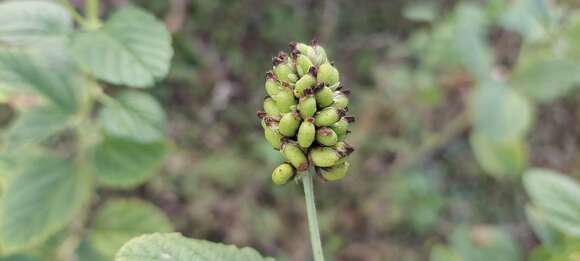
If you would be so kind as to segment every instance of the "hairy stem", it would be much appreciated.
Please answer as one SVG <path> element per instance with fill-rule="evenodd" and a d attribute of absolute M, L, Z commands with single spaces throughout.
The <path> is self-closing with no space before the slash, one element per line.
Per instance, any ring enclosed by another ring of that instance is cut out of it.
<path fill-rule="evenodd" d="M 304 174 L 302 181 L 305 195 L 309 232 L 312 248 L 314 259 L 314 261 L 324 261 L 324 257 L 321 242 L 318 222 L 317 217 L 317 213 L 315 203 L 315 199 L 313 187 L 313 172 L 309 172 Z"/>

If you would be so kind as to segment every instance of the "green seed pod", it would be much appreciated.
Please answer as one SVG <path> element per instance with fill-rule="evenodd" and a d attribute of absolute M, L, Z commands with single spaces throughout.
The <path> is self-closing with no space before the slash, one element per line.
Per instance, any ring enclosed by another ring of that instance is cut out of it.
<path fill-rule="evenodd" d="M 310 159 L 315 166 L 320 167 L 329 167 L 333 166 L 339 161 L 341 157 L 337 150 L 331 147 L 316 147 L 311 149 L 309 153 Z"/>
<path fill-rule="evenodd" d="M 331 89 L 321 84 L 314 88 L 315 96 L 317 103 L 318 107 L 320 108 L 324 108 L 330 106 L 334 102 L 333 97 L 333 93 Z"/>
<path fill-rule="evenodd" d="M 298 106 L 297 107 L 300 114 L 303 119 L 314 116 L 315 113 L 317 109 L 316 100 L 314 96 L 313 94 L 312 96 L 312 89 L 306 89 L 304 95 L 299 100 Z"/>
<path fill-rule="evenodd" d="M 299 113 L 293 111 L 288 113 L 283 114 L 279 124 L 279 133 L 287 137 L 291 137 L 295 135 L 300 125 L 301 119 Z"/>
<path fill-rule="evenodd" d="M 318 66 L 327 62 L 327 55 L 325 49 L 319 45 L 314 41 L 310 44 L 312 44 L 312 48 L 314 49 L 314 57 L 311 58 L 312 62 L 317 66 Z"/>
<path fill-rule="evenodd" d="M 269 96 L 273 96 L 277 94 L 277 93 L 281 91 L 282 87 L 278 82 L 275 76 L 272 71 L 269 71 L 266 75 L 265 89 L 267 93 Z"/>
<path fill-rule="evenodd" d="M 272 61 L 274 66 L 273 71 L 275 75 L 279 81 L 284 81 L 290 83 L 295 83 L 298 78 L 294 71 L 294 67 L 292 63 L 288 58 L 288 54 L 281 52 L 278 56 L 274 57 Z"/>
<path fill-rule="evenodd" d="M 307 159 L 303 151 L 292 141 L 287 141 L 283 143 L 282 148 L 282 152 L 287 161 L 291 163 L 298 171 L 302 172 L 307 170 L 309 166 L 308 160 Z"/>
<path fill-rule="evenodd" d="M 315 139 L 316 130 L 314 124 L 313 125 L 314 118 L 310 117 L 311 118 L 306 118 L 300 125 L 297 136 L 297 140 L 298 144 L 301 148 L 309 148 L 314 141 Z"/>
<path fill-rule="evenodd" d="M 319 82 L 323 83 L 328 86 L 331 86 L 338 83 L 339 79 L 339 73 L 337 69 L 333 67 L 330 63 L 326 62 L 319 66 L 318 71 L 317 78 L 318 82 Z"/>
<path fill-rule="evenodd" d="M 315 51 L 314 48 L 304 43 L 291 42 L 289 45 L 292 51 L 297 50 L 302 54 L 306 55 L 308 57 L 315 55 Z"/>
<path fill-rule="evenodd" d="M 333 94 L 333 106 L 340 109 L 344 109 L 348 107 L 349 101 L 347 94 L 348 95 L 349 92 L 347 91 L 338 90 L 340 91 L 335 91 Z"/>
<path fill-rule="evenodd" d="M 344 116 L 345 112 L 344 110 L 335 108 L 333 107 L 327 107 L 317 112 L 314 117 L 315 117 L 315 125 L 325 127 L 330 126 L 336 122 L 343 116 Z"/>
<path fill-rule="evenodd" d="M 327 181 L 334 181 L 339 180 L 346 176 L 347 173 L 350 165 L 348 162 L 343 162 L 345 163 L 338 164 L 329 168 L 324 168 L 322 172 L 321 173 L 323 178 Z"/>
<path fill-rule="evenodd" d="M 287 163 L 284 163 L 275 168 L 272 174 L 272 180 L 274 184 L 278 185 L 282 185 L 287 183 L 295 174 L 295 170 L 291 165 Z"/>
<path fill-rule="evenodd" d="M 311 67 L 309 72 L 303 76 L 296 82 L 294 90 L 294 95 L 298 98 L 303 96 L 306 89 L 309 89 L 313 87 L 316 83 L 316 69 L 315 67 Z"/>
<path fill-rule="evenodd" d="M 264 100 L 263 104 L 263 108 L 267 115 L 272 116 L 279 116 L 281 112 L 280 112 L 279 108 L 274 100 L 275 99 L 269 98 L 271 97 L 266 97 Z"/>
<path fill-rule="evenodd" d="M 298 50 L 294 50 L 292 53 L 292 57 L 294 58 L 296 66 L 296 70 L 297 74 L 301 77 L 309 72 L 311 68 L 315 68 L 311 60 L 305 55 L 301 54 Z"/>
<path fill-rule="evenodd" d="M 272 97 L 273 99 L 276 103 L 278 110 L 283 113 L 286 113 L 291 111 L 291 107 L 297 104 L 297 102 L 295 98 L 292 90 L 288 86 L 284 86 L 280 92 L 273 96 Z"/>
<path fill-rule="evenodd" d="M 337 152 L 338 153 L 340 158 L 336 163 L 336 165 L 344 163 L 348 158 L 348 156 L 355 150 L 350 145 L 345 142 L 339 141 L 334 147 L 334 148 Z"/>
<path fill-rule="evenodd" d="M 316 141 L 322 145 L 327 146 L 332 146 L 338 143 L 338 137 L 336 133 L 330 128 L 326 127 L 322 127 L 316 131 Z"/>
<path fill-rule="evenodd" d="M 280 150 L 282 146 L 282 140 L 283 136 L 278 132 L 277 126 L 271 126 L 275 124 L 270 124 L 270 126 L 267 126 L 264 130 L 264 135 L 269 144 L 276 150 Z"/>
<path fill-rule="evenodd" d="M 330 128 L 337 134 L 338 138 L 339 141 L 345 140 L 344 139 L 348 133 L 348 131 L 350 123 L 354 122 L 354 117 L 348 116 L 344 116 L 338 121 L 331 125 Z"/>

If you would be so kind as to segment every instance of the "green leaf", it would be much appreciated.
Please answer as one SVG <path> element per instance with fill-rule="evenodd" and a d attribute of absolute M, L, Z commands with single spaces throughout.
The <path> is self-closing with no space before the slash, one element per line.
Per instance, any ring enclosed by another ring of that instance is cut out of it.
<path fill-rule="evenodd" d="M 548 4 L 543 0 L 516 0 L 501 18 L 502 25 L 509 29 L 520 33 L 528 41 L 536 41 L 544 38 L 547 34 L 547 30 L 546 26 L 551 22 L 551 13 Z"/>
<path fill-rule="evenodd" d="M 93 74 L 98 78 L 116 84 L 120 84 L 137 87 L 145 87 L 153 85 L 155 81 L 164 78 L 169 71 L 170 61 L 173 54 L 170 35 L 163 23 L 150 14 L 134 7 L 127 7 L 114 13 L 101 29 L 90 31 L 80 32 L 73 39 L 72 48 L 79 63 L 89 72 Z"/>
<path fill-rule="evenodd" d="M 227 245 L 200 240 L 190 239 L 184 237 L 177 233 L 165 234 L 157 234 L 144 235 L 133 239 L 125 244 L 116 255 L 115 261 L 154 261 L 161 260 L 184 261 L 196 260 L 201 261 L 212 261 L 216 260 L 225 261 L 252 261 L 269 260 L 273 261 L 275 259 L 262 257 L 258 252 L 253 249 L 246 247 L 241 249 L 231 245 Z"/>
<path fill-rule="evenodd" d="M 455 41 L 456 47 L 464 65 L 470 73 L 480 81 L 483 82 L 488 80 L 490 76 L 492 65 L 491 53 L 485 40 L 486 26 L 485 16 L 478 6 L 470 4 L 463 4 L 458 7 L 456 11 L 455 24 L 456 24 Z"/>
<path fill-rule="evenodd" d="M 165 144 L 161 142 L 144 144 L 122 139 L 107 138 L 95 148 L 93 162 L 95 169 L 95 173 L 101 183 L 113 187 L 130 188 L 142 184 L 154 174 L 160 167 L 166 152 L 166 148 Z"/>
<path fill-rule="evenodd" d="M 112 257 L 125 242 L 136 236 L 147 233 L 160 232 L 168 232 L 172 231 L 172 226 L 167 217 L 158 207 L 147 202 L 135 199 L 128 200 L 116 199 L 108 202 L 100 209 L 96 215 L 95 221 L 90 234 L 89 239 L 90 244 L 99 252 L 104 255 Z"/>
<path fill-rule="evenodd" d="M 43 96 L 59 108 L 68 112 L 75 112 L 77 105 L 78 89 L 82 86 L 78 77 L 66 66 L 55 66 L 46 59 L 24 53 L 8 52 L 0 52 L 0 85 L 6 85 L 11 87 L 24 88 L 35 92 Z"/>
<path fill-rule="evenodd" d="M 24 1 L 8 1 L 0 4 L 0 42 L 19 46 L 34 45 L 39 46 L 44 44 L 47 40 L 51 41 L 55 38 L 60 38 L 72 32 L 73 24 L 68 12 L 59 4 L 48 1 L 37 1 L 28 0 Z"/>
<path fill-rule="evenodd" d="M 58 231 L 64 228 L 80 210 L 89 195 L 90 183 L 87 175 L 75 172 L 70 160 L 50 156 L 46 155 L 32 159 L 20 169 L 18 174 L 10 178 L 6 188 L 6 192 L 0 200 L 0 243 L 5 253 L 11 253 L 25 249 L 40 243 Z"/>
<path fill-rule="evenodd" d="M 490 83 L 477 88 L 472 95 L 471 100 L 471 111 L 475 128 L 481 134 L 494 141 L 507 142 L 524 136 L 528 130 L 531 124 L 533 113 L 532 108 L 527 99 L 512 89 L 497 83 Z"/>
<path fill-rule="evenodd" d="M 498 142 L 491 140 L 484 135 L 482 135 L 476 132 L 472 132 L 470 138 L 470 144 L 476 159 L 481 166 L 487 173 L 499 178 L 521 174 L 527 164 L 528 152 L 526 144 L 519 139 L 506 142 Z"/>
<path fill-rule="evenodd" d="M 564 234 L 576 237 L 580 237 L 580 200 L 580 186 L 571 178 L 551 170 L 543 169 L 533 169 L 526 172 L 524 176 L 524 185 L 532 200 L 533 204 L 544 217 L 546 222 L 557 229 Z"/>
<path fill-rule="evenodd" d="M 16 151 L 26 146 L 40 142 L 41 142 L 52 135 L 66 128 L 69 123 L 70 115 L 58 109 L 50 107 L 38 107 L 40 108 L 35 108 L 20 115 L 3 136 L 6 146 L 5 148 L 10 151 Z"/>
<path fill-rule="evenodd" d="M 545 213 L 537 208 L 529 205 L 526 205 L 526 215 L 527 219 L 531 226 L 534 232 L 541 240 L 544 246 L 551 250 L 555 250 L 558 246 L 564 242 L 564 238 L 563 234 L 558 231 L 546 221 Z"/>
<path fill-rule="evenodd" d="M 570 59 L 566 59 L 547 57 L 540 60 L 533 60 L 529 62 L 521 64 L 517 66 L 512 79 L 513 86 L 526 95 L 540 102 L 549 102 L 568 94 L 573 88 L 577 87 L 580 80 L 580 64 L 574 60 Z"/>
<path fill-rule="evenodd" d="M 161 106 L 154 98 L 147 94 L 134 91 L 127 91 L 118 96 L 117 102 L 110 102 L 106 104 L 100 112 L 99 119 L 106 134 L 115 137 L 128 139 L 138 142 L 147 143 L 159 141 L 164 138 L 164 133 L 165 115 Z"/>

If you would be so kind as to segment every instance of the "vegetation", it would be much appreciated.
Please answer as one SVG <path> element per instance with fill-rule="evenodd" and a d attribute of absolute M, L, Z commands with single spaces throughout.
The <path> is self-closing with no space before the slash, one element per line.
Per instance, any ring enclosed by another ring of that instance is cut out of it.
<path fill-rule="evenodd" d="M 190 260 L 196 258 L 234 260 L 309 260 L 313 255 L 307 240 L 308 220 L 301 188 L 290 181 L 284 186 L 272 186 L 272 170 L 287 160 L 292 164 L 277 168 L 274 183 L 286 183 L 300 165 L 271 149 L 254 111 L 264 108 L 264 71 L 271 67 L 270 58 L 290 42 L 317 39 L 340 72 L 340 82 L 354 91 L 348 100 L 349 113 L 358 116 L 348 142 L 358 149 L 349 156 L 349 174 L 338 182 L 305 183 L 306 192 L 316 192 L 321 245 L 327 260 L 576 260 L 580 254 L 580 205 L 579 162 L 580 10 L 572 1 L 515 0 L 511 1 L 281 1 L 145 1 L 71 1 L 26 0 L 0 2 L 0 120 L 2 140 L 0 154 L 0 260 Z M 294 123 L 288 115 L 284 134 L 294 140 Z M 334 139 L 320 136 L 317 143 L 333 147 Z M 307 143 L 308 139 L 296 137 L 296 143 Z"/>

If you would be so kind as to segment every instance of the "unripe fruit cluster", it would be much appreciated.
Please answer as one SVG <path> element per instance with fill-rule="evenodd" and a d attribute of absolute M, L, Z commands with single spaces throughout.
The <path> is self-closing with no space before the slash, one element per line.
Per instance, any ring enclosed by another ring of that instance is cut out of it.
<path fill-rule="evenodd" d="M 263 111 L 258 112 L 264 131 L 265 138 L 274 149 L 281 151 L 287 162 L 276 167 L 272 174 L 272 181 L 276 184 L 285 184 L 298 174 L 306 172 L 312 165 L 321 178 L 329 181 L 338 180 L 346 176 L 349 166 L 347 157 L 353 152 L 353 148 L 344 141 L 349 132 L 349 126 L 355 119 L 347 115 L 349 100 L 349 92 L 342 87 L 339 80 L 339 72 L 328 59 L 324 49 L 313 41 L 310 45 L 292 42 L 290 46 L 290 54 L 281 52 L 273 58 L 273 69 L 266 73 L 265 89 L 267 94 L 263 103 Z"/>

